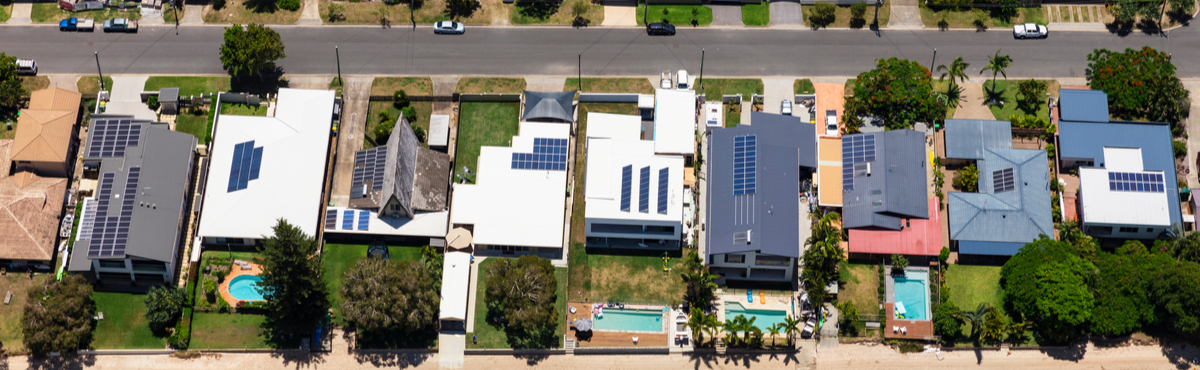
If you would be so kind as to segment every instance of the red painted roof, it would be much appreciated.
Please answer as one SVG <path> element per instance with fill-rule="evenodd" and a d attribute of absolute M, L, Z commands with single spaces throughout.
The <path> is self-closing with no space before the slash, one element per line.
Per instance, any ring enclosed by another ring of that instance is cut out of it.
<path fill-rule="evenodd" d="M 870 230 L 850 229 L 849 234 L 849 252 L 854 253 L 921 255 L 933 256 L 939 254 L 942 247 L 942 230 L 937 198 L 932 196 L 929 200 L 929 219 L 909 219 L 909 226 L 900 231 L 886 230 Z"/>

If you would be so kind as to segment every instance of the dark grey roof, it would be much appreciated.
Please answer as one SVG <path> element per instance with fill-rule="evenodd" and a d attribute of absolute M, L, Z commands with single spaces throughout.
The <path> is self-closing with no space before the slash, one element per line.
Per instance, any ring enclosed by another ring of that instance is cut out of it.
<path fill-rule="evenodd" d="M 944 139 L 947 158 L 976 160 L 983 159 L 985 148 L 995 148 L 999 149 L 1012 147 L 1011 123 L 1006 121 L 946 119 L 945 122 Z"/>
<path fill-rule="evenodd" d="M 558 120 L 571 123 L 574 119 L 573 110 L 573 102 L 576 90 L 561 92 L 543 92 L 525 91 L 525 110 L 521 120 L 535 120 L 544 119 Z"/>
<path fill-rule="evenodd" d="M 862 171 L 854 170 L 853 189 L 844 190 L 843 203 L 843 220 L 846 228 L 879 228 L 900 230 L 903 218 L 928 219 L 927 161 L 925 153 L 925 134 L 911 130 L 895 130 L 872 133 L 843 136 L 843 149 L 848 139 L 856 136 L 871 135 L 875 137 L 875 162 L 868 162 L 867 170 Z M 848 153 L 843 151 L 843 163 L 847 163 Z"/>
<path fill-rule="evenodd" d="M 1049 183 L 1046 151 L 1002 148 L 987 148 L 982 159 L 977 162 L 979 173 L 978 193 L 949 192 L 948 210 L 950 239 L 960 241 L 960 252 L 968 254 L 988 254 L 1011 255 L 1016 253 L 1021 246 L 1036 239 L 1040 235 L 1053 236 Z M 997 186 L 993 181 L 998 171 L 1011 170 L 1014 189 L 997 192 Z M 963 241 L 988 242 L 993 244 L 972 244 L 976 249 L 963 249 Z"/>
<path fill-rule="evenodd" d="M 420 148 L 420 144 L 412 130 L 408 121 L 401 115 L 394 126 L 387 145 L 387 163 L 384 174 L 381 203 L 378 212 L 382 215 L 387 204 L 392 203 L 391 199 L 394 197 L 406 215 L 410 218 L 415 214 L 412 207 L 413 180 L 415 175 L 415 167 L 417 156 L 417 149 Z"/>
<path fill-rule="evenodd" d="M 197 141 L 192 135 L 173 131 L 159 125 L 143 125 L 141 132 L 142 141 L 138 147 L 129 147 L 122 158 L 104 158 L 100 163 L 100 178 L 110 174 L 113 178 L 112 198 L 106 214 L 94 214 L 87 217 L 107 217 L 114 218 L 121 215 L 121 206 L 115 195 L 128 194 L 125 185 L 132 168 L 137 168 L 139 173 L 136 189 L 130 190 L 136 195 L 129 221 L 128 237 L 123 254 L 99 257 L 89 257 L 87 248 L 83 245 L 77 245 L 71 256 L 70 271 L 89 271 L 91 267 L 90 259 L 101 259 L 133 257 L 142 259 L 169 262 L 175 259 L 183 229 L 181 222 L 190 179 L 192 174 L 193 156 Z M 87 239 L 101 239 L 100 235 L 94 234 Z"/>
<path fill-rule="evenodd" d="M 1083 122 L 1059 121 L 1059 153 L 1062 160 L 1093 160 L 1096 167 L 1105 167 L 1103 151 L 1104 147 L 1141 148 L 1144 169 L 1148 171 L 1162 171 L 1165 177 L 1164 182 L 1166 188 L 1167 202 L 1172 223 L 1182 223 L 1177 181 L 1170 129 L 1168 123 L 1154 122 Z"/>
<path fill-rule="evenodd" d="M 1105 122 L 1109 121 L 1109 115 L 1108 104 L 1106 95 L 1103 91 L 1091 90 L 1061 89 L 1060 94 L 1060 119 L 1063 121 L 1078 121 Z"/>
<path fill-rule="evenodd" d="M 798 258 L 800 245 L 799 226 L 800 211 L 799 186 L 800 167 L 813 168 L 816 162 L 815 141 L 815 126 L 794 117 L 754 112 L 751 116 L 752 124 L 713 130 L 709 140 L 707 192 L 708 202 L 707 242 L 709 255 L 755 251 L 762 254 Z M 755 162 L 756 184 L 754 194 L 734 195 L 734 138 L 755 134 L 757 145 Z M 749 232 L 750 243 L 734 243 L 735 235 Z"/>
<path fill-rule="evenodd" d="M 180 89 L 177 87 L 170 88 L 163 88 L 159 90 L 158 100 L 161 102 L 177 102 L 179 99 L 179 93 Z"/>
<path fill-rule="evenodd" d="M 377 160 L 367 165 L 374 165 L 380 183 L 377 190 L 369 189 L 358 198 L 352 197 L 350 206 L 354 208 L 377 208 L 378 215 L 387 215 L 386 208 L 392 204 L 398 204 L 405 217 L 412 218 L 416 211 L 440 211 L 446 209 L 449 180 L 450 159 L 448 155 L 421 146 L 410 125 L 404 117 L 400 117 L 395 124 L 386 146 L 367 150 L 382 151 L 386 153 L 382 162 Z M 371 179 L 372 187 L 376 186 Z M 351 192 L 357 194 L 358 189 Z M 366 155 L 371 157 L 373 152 Z"/>

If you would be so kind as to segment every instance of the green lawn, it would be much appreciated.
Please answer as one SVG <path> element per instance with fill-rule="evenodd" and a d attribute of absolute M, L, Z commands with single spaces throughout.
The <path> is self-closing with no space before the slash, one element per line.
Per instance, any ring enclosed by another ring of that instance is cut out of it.
<path fill-rule="evenodd" d="M 935 92 L 946 93 L 948 92 L 950 82 L 949 80 L 941 81 L 935 79 L 930 82 L 932 87 Z M 947 109 L 945 118 L 952 119 L 958 107 L 959 106 L 955 104 L 951 104 Z"/>
<path fill-rule="evenodd" d="M 464 102 L 460 104 L 459 122 L 456 154 L 455 173 L 467 179 L 469 183 L 474 183 L 474 176 L 461 171 L 463 167 L 471 168 L 473 173 L 478 170 L 477 163 L 481 146 L 511 146 L 512 137 L 518 134 L 520 108 L 519 103 Z"/>
<path fill-rule="evenodd" d="M 250 106 L 245 104 L 225 103 L 221 103 L 220 114 L 225 115 L 256 116 L 266 116 L 268 111 L 268 105 L 264 101 L 262 105 L 256 106 Z"/>
<path fill-rule="evenodd" d="M 569 1 L 559 2 L 545 2 L 538 0 L 516 0 L 513 5 L 510 22 L 517 25 L 532 24 L 573 25 L 575 19 L 572 13 L 573 3 Z M 603 5 L 589 4 L 588 10 L 581 17 L 587 22 L 583 25 L 599 25 L 604 19 Z"/>
<path fill-rule="evenodd" d="M 341 287 L 345 272 L 355 264 L 358 260 L 367 257 L 368 245 L 338 244 L 326 244 L 322 251 L 322 264 L 325 270 L 325 280 L 330 290 L 330 300 L 333 313 L 334 325 L 343 325 L 343 319 L 340 315 L 341 297 Z M 420 247 L 389 246 L 389 259 L 400 261 L 420 261 Z"/>
<path fill-rule="evenodd" d="M 507 337 L 502 329 L 491 325 L 487 322 L 486 291 L 486 280 L 484 271 L 487 266 L 498 261 L 501 258 L 489 258 L 480 263 L 478 267 L 479 273 L 476 296 L 474 323 L 474 332 L 468 334 L 477 336 L 477 342 L 473 342 L 469 337 L 466 343 L 467 348 L 511 348 L 507 341 Z M 556 342 L 554 348 L 560 347 L 565 330 L 568 279 L 567 268 L 555 268 L 555 275 L 557 282 L 557 299 L 554 305 L 558 308 L 557 323 L 555 333 Z"/>
<path fill-rule="evenodd" d="M 145 294 L 120 293 L 112 292 L 94 292 L 92 297 L 96 304 L 98 312 L 103 312 L 105 318 L 97 322 L 93 332 L 92 347 L 98 349 L 165 349 L 167 344 L 166 336 L 158 337 L 153 334 L 145 317 Z"/>
<path fill-rule="evenodd" d="M 996 81 L 994 90 L 1002 95 L 1003 106 L 988 105 L 996 120 L 1007 121 L 1012 115 L 1020 113 L 1029 114 L 1018 109 L 1018 104 L 1017 97 L 1019 80 L 1015 79 L 1008 81 L 998 76 Z M 1035 115 L 1038 117 L 1047 117 L 1049 113 L 1048 108 L 1044 103 L 1046 99 L 1043 96 L 1043 104 L 1039 104 L 1039 108 Z M 989 80 L 982 84 L 985 96 L 986 97 L 993 88 L 993 83 Z M 1046 81 L 1048 86 L 1047 92 L 1051 92 L 1050 85 L 1055 81 Z M 1054 91 L 1058 91 L 1055 87 Z"/>
<path fill-rule="evenodd" d="M 456 91 L 461 94 L 477 94 L 486 93 L 499 94 L 503 93 L 514 94 L 520 94 L 526 89 L 526 80 L 523 78 L 507 78 L 495 77 L 491 78 L 481 77 L 462 78 L 457 84 Z"/>
<path fill-rule="evenodd" d="M 727 128 L 735 127 L 740 124 L 741 114 L 741 104 L 723 104 L 725 111 L 723 115 L 725 120 L 724 127 Z"/>
<path fill-rule="evenodd" d="M 877 265 L 843 263 L 839 267 L 839 273 L 845 284 L 840 287 L 838 297 L 840 301 L 850 300 L 861 314 L 875 314 L 879 309 L 879 296 L 878 289 L 880 281 Z"/>
<path fill-rule="evenodd" d="M 272 348 L 264 335 L 262 326 L 265 321 L 265 316 L 261 315 L 247 314 L 207 313 L 195 312 L 193 316 L 190 349 L 259 349 Z"/>
<path fill-rule="evenodd" d="M 835 12 L 835 17 L 833 22 L 824 27 L 847 27 L 856 29 L 869 28 L 870 24 L 877 20 L 879 25 L 886 27 L 890 19 L 890 2 L 885 2 L 881 7 L 880 5 L 876 16 L 876 6 L 868 6 L 867 10 L 862 19 L 853 19 L 851 11 L 849 6 L 837 6 Z M 803 17 L 808 27 L 814 27 L 815 25 L 810 18 L 815 7 L 811 5 L 803 5 L 802 10 Z"/>
<path fill-rule="evenodd" d="M 36 23 L 45 22 L 57 23 L 60 20 L 72 17 L 90 18 L 95 20 L 95 32 L 99 33 L 103 31 L 103 26 L 102 21 L 115 18 L 141 19 L 140 7 L 138 3 L 134 2 L 130 2 L 126 3 L 126 11 L 122 12 L 111 4 L 107 5 L 105 9 L 90 10 L 74 13 L 59 8 L 57 2 L 51 2 L 49 3 L 32 3 L 31 20 Z"/>
<path fill-rule="evenodd" d="M 810 79 L 799 79 L 794 82 L 794 94 L 815 94 L 815 87 Z"/>
<path fill-rule="evenodd" d="M 761 79 L 703 79 L 703 92 L 705 95 L 705 100 L 714 101 L 721 99 L 723 95 L 731 95 L 742 94 L 743 99 L 749 100 L 752 94 L 763 94 L 764 86 Z"/>
<path fill-rule="evenodd" d="M 989 303 L 1004 313 L 1003 300 L 1003 291 L 1000 285 L 1001 266 L 982 266 L 953 264 L 946 271 L 946 283 L 949 300 L 962 310 L 973 310 L 981 303 Z M 935 290 L 930 293 L 936 295 Z M 932 299 L 937 299 L 935 295 Z"/>
<path fill-rule="evenodd" d="M 575 301 L 585 301 L 598 302 L 615 301 L 629 303 L 664 304 L 679 304 L 684 296 L 686 286 L 677 272 L 668 272 L 663 271 L 663 259 L 657 256 L 636 256 L 589 254 L 583 244 L 572 242 L 570 252 L 569 263 L 572 270 L 571 277 L 570 300 Z M 668 267 L 678 272 L 682 267 L 681 258 L 671 258 Z"/>
<path fill-rule="evenodd" d="M 0 22 L 6 22 L 11 16 L 13 6 L 11 0 L 5 4 L 0 4 Z"/>
<path fill-rule="evenodd" d="M 765 0 L 758 4 L 745 4 L 741 6 L 742 21 L 745 26 L 767 26 L 770 22 L 770 12 L 769 1 Z"/>
<path fill-rule="evenodd" d="M 944 18 L 949 28 L 975 28 L 976 13 L 968 9 L 940 9 L 930 8 L 920 4 L 920 11 L 922 22 L 928 28 L 939 28 L 938 22 Z M 1047 11 L 1041 7 L 1020 8 L 1016 17 L 1007 22 L 991 17 L 987 11 L 983 11 L 985 21 L 984 25 L 989 28 L 1008 28 L 1014 24 L 1033 23 L 1045 25 L 1048 21 Z"/>
<path fill-rule="evenodd" d="M 364 137 L 364 149 L 373 148 L 379 146 L 375 141 L 374 130 L 378 125 L 382 123 L 379 116 L 379 112 L 387 111 L 393 122 L 402 114 L 400 109 L 398 109 L 389 101 L 375 101 L 369 103 L 369 108 L 367 124 Z M 432 113 L 432 101 L 410 101 L 410 106 L 414 108 L 416 112 L 416 119 L 410 123 L 425 130 L 427 135 L 429 131 L 430 117 Z"/>
<path fill-rule="evenodd" d="M 433 95 L 433 84 L 430 78 L 426 77 L 380 77 L 373 80 L 371 91 L 371 95 L 386 95 L 390 96 L 397 90 L 403 90 L 409 95 Z"/>
<path fill-rule="evenodd" d="M 94 76 L 82 76 L 77 82 L 77 88 L 80 93 L 85 94 L 96 94 L 99 90 L 99 85 L 96 83 L 100 80 Z M 111 91 L 113 85 L 112 78 L 108 76 L 103 77 L 105 88 L 106 90 Z"/>
<path fill-rule="evenodd" d="M 645 25 L 644 18 L 648 18 L 649 23 L 666 22 L 681 27 L 692 25 L 693 18 L 697 22 L 695 25 L 703 26 L 711 24 L 713 20 L 712 9 L 706 6 L 700 5 L 651 5 L 651 11 L 647 16 L 645 13 L 645 5 L 639 4 L 636 11 L 636 17 L 639 25 Z"/>
<path fill-rule="evenodd" d="M 40 290 L 53 275 L 37 273 L 31 281 L 25 274 L 10 274 L 0 277 L 0 291 L 11 291 L 13 295 L 10 304 L 0 310 L 0 341 L 3 345 L 4 351 L 9 354 L 22 354 L 27 352 L 23 344 L 23 335 L 21 327 L 21 322 L 27 295 L 27 289 L 32 288 Z"/>
<path fill-rule="evenodd" d="M 574 182 L 575 188 L 573 193 L 574 197 L 570 228 L 571 243 L 584 243 L 585 207 L 584 192 L 586 157 L 586 145 L 577 145 L 575 149 L 575 177 Z M 578 108 L 579 112 L 578 137 L 587 138 L 587 117 L 589 112 L 638 115 L 637 103 L 580 103 Z"/>
<path fill-rule="evenodd" d="M 194 95 L 214 93 L 228 91 L 230 88 L 230 77 L 225 76 L 213 77 L 173 76 L 153 76 L 148 79 L 144 87 L 144 91 L 158 91 L 162 88 L 176 87 L 180 88 L 179 94 L 181 98 Z"/>
<path fill-rule="evenodd" d="M 590 93 L 627 93 L 654 94 L 655 90 L 653 85 L 647 79 L 641 78 L 582 78 L 582 91 Z M 564 91 L 576 90 L 580 89 L 579 78 L 567 78 L 564 84 Z"/>
<path fill-rule="evenodd" d="M 175 130 L 178 132 L 185 132 L 191 134 L 197 138 L 199 144 L 207 144 L 209 140 L 209 116 L 205 114 L 197 116 L 186 111 L 181 114 L 176 116 L 176 126 Z"/>

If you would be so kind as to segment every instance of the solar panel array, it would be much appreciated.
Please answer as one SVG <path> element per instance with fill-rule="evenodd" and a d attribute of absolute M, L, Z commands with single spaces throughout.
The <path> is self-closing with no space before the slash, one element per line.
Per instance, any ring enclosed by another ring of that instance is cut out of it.
<path fill-rule="evenodd" d="M 639 196 L 639 213 L 649 213 L 649 202 L 650 180 L 650 167 L 648 166 L 640 169 Z"/>
<path fill-rule="evenodd" d="M 1142 192 L 1150 192 L 1161 193 L 1165 192 L 1164 175 L 1155 173 L 1139 173 L 1109 172 L 1109 177 L 1110 191 L 1117 191 Z"/>
<path fill-rule="evenodd" d="M 622 167 L 621 200 L 621 211 L 628 212 L 630 211 L 632 179 L 632 165 Z"/>
<path fill-rule="evenodd" d="M 95 219 L 97 204 L 93 199 L 85 199 L 82 214 L 87 215 L 87 217 L 81 217 L 79 232 L 77 238 L 79 240 L 90 240 L 95 223 Z"/>
<path fill-rule="evenodd" d="M 331 209 L 326 211 L 325 215 L 324 224 L 324 228 L 328 230 L 335 229 L 336 225 L 337 214 L 337 210 Z"/>
<path fill-rule="evenodd" d="M 354 218 L 354 210 L 343 210 L 342 229 L 345 230 L 351 230 L 355 224 L 353 222 Z"/>
<path fill-rule="evenodd" d="M 382 189 L 386 165 L 387 147 L 383 146 L 355 152 L 355 162 L 351 192 L 351 198 L 361 198 L 365 196 L 363 185 L 368 181 L 372 182 L 371 191 L 377 191 Z"/>
<path fill-rule="evenodd" d="M 227 192 L 231 192 L 246 189 L 248 185 L 248 181 L 257 179 L 259 175 L 263 151 L 263 147 L 254 148 L 254 140 L 237 144 L 234 147 Z"/>
<path fill-rule="evenodd" d="M 756 152 L 757 148 L 756 139 L 756 135 L 744 135 L 735 137 L 734 144 L 734 195 L 754 194 L 756 189 Z"/>
<path fill-rule="evenodd" d="M 993 183 L 994 193 L 999 193 L 1014 190 L 1015 186 L 1014 174 L 1012 168 L 1008 168 L 1001 170 L 993 171 Z"/>
<path fill-rule="evenodd" d="M 123 157 L 125 150 L 128 146 L 139 146 L 141 124 L 135 124 L 130 120 L 97 120 L 89 126 L 91 140 L 88 147 L 87 156 L 93 158 L 108 158 Z"/>
<path fill-rule="evenodd" d="M 658 190 L 657 213 L 662 214 L 667 214 L 667 206 L 669 178 L 669 172 L 668 168 L 663 168 L 659 170 Z"/>
<path fill-rule="evenodd" d="M 361 231 L 366 231 L 369 227 L 369 219 L 370 213 L 367 211 L 359 211 L 358 216 L 357 229 Z"/>
<path fill-rule="evenodd" d="M 522 169 L 541 170 L 562 171 L 566 170 L 567 153 L 568 139 L 544 138 L 534 138 L 534 149 L 533 153 L 512 153 L 512 169 Z"/>
<path fill-rule="evenodd" d="M 114 199 L 121 199 L 119 216 L 108 216 L 115 178 L 115 173 L 106 173 L 102 175 L 97 197 L 97 202 L 90 241 L 88 245 L 88 257 L 117 257 L 124 256 L 127 244 L 132 215 L 137 192 L 140 175 L 140 167 L 129 167 L 125 187 L 123 193 Z"/>
<path fill-rule="evenodd" d="M 874 162 L 876 159 L 875 135 L 851 135 L 842 138 L 843 169 L 843 190 L 853 190 L 854 164 L 857 163 Z"/>

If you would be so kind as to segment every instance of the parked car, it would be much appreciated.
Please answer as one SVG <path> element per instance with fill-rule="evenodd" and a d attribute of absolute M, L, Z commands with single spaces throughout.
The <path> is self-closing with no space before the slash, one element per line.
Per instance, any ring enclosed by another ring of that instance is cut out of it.
<path fill-rule="evenodd" d="M 652 23 L 647 25 L 647 34 L 652 36 L 657 35 L 672 36 L 676 34 L 676 30 L 674 25 L 669 24 L 665 23 Z"/>
<path fill-rule="evenodd" d="M 838 136 L 839 132 L 839 128 L 836 114 L 836 110 L 827 110 L 826 113 L 827 136 Z"/>
<path fill-rule="evenodd" d="M 103 25 L 104 32 L 117 32 L 136 33 L 138 28 L 138 24 L 136 20 L 124 18 L 116 18 L 105 21 Z"/>
<path fill-rule="evenodd" d="M 781 114 L 783 115 L 790 116 L 793 114 L 792 107 L 792 102 L 786 99 L 781 102 Z"/>
<path fill-rule="evenodd" d="M 1048 31 L 1046 26 L 1034 24 L 1035 23 L 1028 23 L 1015 25 L 1014 26 L 1013 34 L 1015 38 L 1023 39 L 1028 38 L 1044 38 L 1048 36 Z"/>
<path fill-rule="evenodd" d="M 804 327 L 801 333 L 802 339 L 809 339 L 813 337 L 816 326 L 816 320 L 817 322 L 816 316 L 811 316 L 805 323 Z"/>
<path fill-rule="evenodd" d="M 435 34 L 458 34 L 460 35 L 465 33 L 465 25 L 459 22 L 449 21 L 439 21 L 434 24 L 434 30 Z"/>
<path fill-rule="evenodd" d="M 29 59 L 17 59 L 15 63 L 16 65 L 16 70 L 17 74 L 22 75 L 36 75 L 38 71 L 38 67 L 37 63 L 33 60 Z"/>
<path fill-rule="evenodd" d="M 686 70 L 679 70 L 676 74 L 676 84 L 678 89 L 688 89 L 691 82 L 689 78 Z"/>
<path fill-rule="evenodd" d="M 92 19 L 71 17 L 73 18 L 64 19 L 59 23 L 60 31 L 65 31 L 72 32 L 76 31 L 85 32 L 83 31 L 90 32 L 94 31 L 94 22 Z"/>

